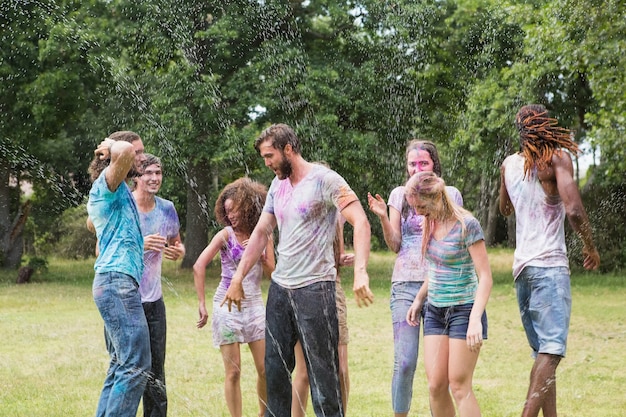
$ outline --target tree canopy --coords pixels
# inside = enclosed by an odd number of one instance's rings
[[[90,186],[85,170],[100,139],[116,130],[134,130],[141,135],[148,151],[163,157],[165,168],[164,196],[174,201],[181,216],[187,253],[184,265],[192,265],[215,227],[211,206],[223,185],[245,174],[268,184],[272,177],[252,148],[253,139],[270,123],[284,122],[293,126],[302,140],[305,159],[325,162],[346,178],[364,202],[368,191],[385,196],[405,180],[404,147],[409,138],[427,138],[438,144],[444,164],[444,179],[462,191],[466,205],[482,222],[488,244],[506,243],[510,228],[497,211],[498,168],[504,157],[518,148],[512,119],[520,106],[534,101],[545,105],[596,157],[583,182],[614,194],[623,186],[626,167],[623,139],[626,109],[624,74],[626,7],[622,1],[569,0],[534,1],[452,0],[437,1],[319,0],[228,1],[162,0],[139,2],[128,0],[7,0],[0,5],[0,110],[0,261],[5,268],[18,266],[23,252],[55,244],[62,212],[83,202]],[[382,247],[382,231],[373,217],[374,247]],[[35,192],[27,197],[19,184],[26,180]]]

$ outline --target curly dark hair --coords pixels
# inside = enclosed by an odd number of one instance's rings
[[[216,200],[214,212],[217,221],[224,226],[231,226],[224,206],[226,200],[231,199],[233,203],[233,209],[239,212],[241,223],[241,229],[246,233],[251,234],[260,217],[265,201],[267,194],[267,187],[247,177],[243,177],[225,186]]]
[[[569,129],[558,126],[558,120],[554,118],[549,117],[548,110],[542,105],[533,104],[524,106],[518,111],[515,121],[517,129],[520,135],[520,141],[521,151],[525,158],[524,169],[524,176],[527,176],[532,166],[536,166],[540,170],[545,169],[550,163],[555,152],[561,152],[562,149],[566,149],[576,155],[580,152],[578,146],[572,139],[572,133]]]

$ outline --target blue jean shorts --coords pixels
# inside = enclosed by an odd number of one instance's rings
[[[566,348],[571,312],[570,274],[568,267],[538,267],[526,266],[518,276],[515,282],[517,295],[521,318],[529,344],[533,351],[533,358],[539,353],[556,355],[564,357]]]
[[[466,339],[470,314],[473,307],[473,303],[465,304],[446,307],[437,307],[430,304],[427,305],[424,318],[424,336],[441,335],[445,335],[453,339]],[[483,312],[481,319],[483,329],[482,334],[483,339],[487,341],[488,328],[488,324],[486,312]]]

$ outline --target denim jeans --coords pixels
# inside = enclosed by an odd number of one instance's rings
[[[444,335],[454,339],[466,339],[468,327],[470,319],[470,315],[474,305],[473,303],[456,305],[445,307],[436,307],[429,303],[424,314],[424,337],[435,335],[439,336]],[[488,340],[488,322],[486,310],[481,316],[482,332],[482,336],[484,340]]]
[[[410,326],[406,320],[406,315],[416,296],[422,286],[423,282],[393,282],[391,290],[390,306],[391,310],[394,340],[394,364],[392,380],[392,406],[394,413],[408,413],[411,405],[413,388],[413,382],[417,364],[419,347],[420,326]],[[424,307],[421,314],[423,317]]]
[[[536,358],[538,353],[543,353],[565,357],[570,321],[572,299],[570,285],[570,275],[568,267],[540,267],[526,266],[515,280],[520,315],[530,346],[533,351],[532,356]]]
[[[165,417],[167,414],[167,397],[165,381],[164,366],[166,350],[166,311],[163,297],[156,301],[143,303],[143,308],[147,322],[149,331],[151,358],[152,362],[146,388],[143,395],[143,413],[144,417]]]
[[[294,347],[297,340],[300,340],[304,353],[310,382],[312,405],[317,416],[336,417],[343,416],[338,370],[338,325],[335,295],[335,282],[318,282],[299,289],[286,289],[272,281],[269,288],[266,311],[266,347],[265,362],[268,402],[266,417],[289,417],[291,413],[292,390],[291,375],[295,365]]]
[[[150,367],[150,352],[148,328],[142,306],[137,283],[131,276],[116,272],[96,273],[92,287],[94,301],[104,321],[105,329],[105,341],[110,357],[110,364],[100,397],[96,414],[97,417],[135,417],[141,397],[144,391]]]

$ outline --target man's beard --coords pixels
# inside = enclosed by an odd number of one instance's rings
[[[131,179],[139,177],[141,177],[143,174],[134,164],[129,171],[127,175],[127,179]]]
[[[282,180],[287,178],[291,175],[292,171],[292,165],[288,159],[283,156],[283,158],[278,168],[278,171],[277,176]]]

